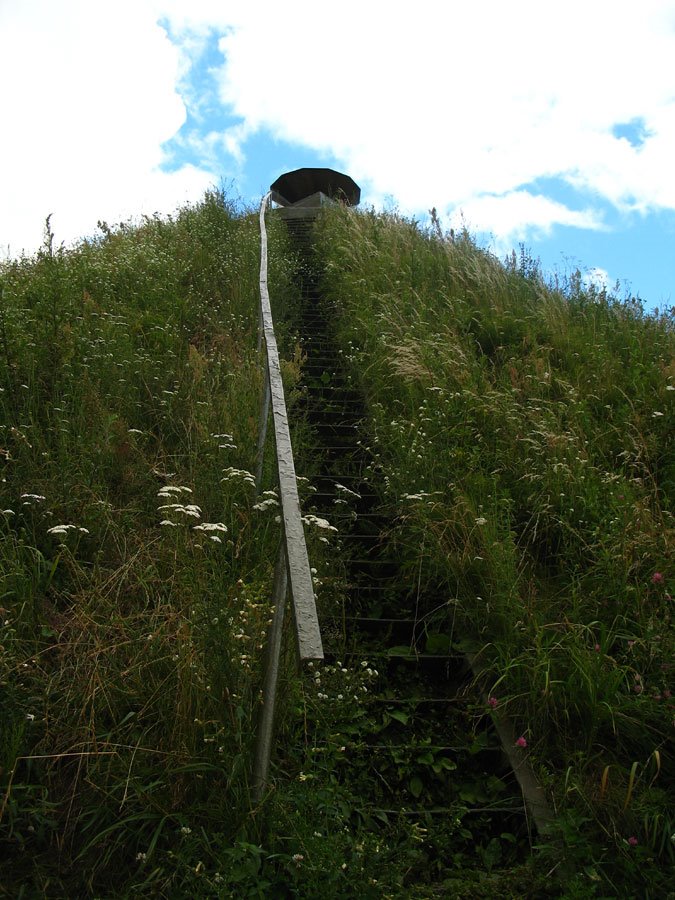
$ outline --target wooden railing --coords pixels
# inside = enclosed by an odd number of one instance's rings
[[[268,638],[266,667],[263,685],[263,700],[258,729],[253,776],[253,800],[257,803],[262,799],[266,787],[271,753],[280,656],[286,600],[290,586],[297,651],[299,663],[323,659],[322,642],[316,609],[314,589],[305,539],[277,344],[273,324],[267,280],[267,236],[265,224],[265,212],[270,196],[269,192],[260,203],[261,258],[260,267],[260,311],[258,349],[261,355],[264,347],[263,369],[265,385],[261,408],[256,469],[256,487],[260,493],[268,422],[271,410],[275,446],[282,533],[275,569],[273,593],[274,613]]]

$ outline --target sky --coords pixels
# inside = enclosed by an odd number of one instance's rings
[[[548,276],[564,276],[579,268],[588,280],[643,299],[648,310],[675,304],[675,0],[510,0],[419,0],[405,4],[390,0],[342,0],[341,4],[284,0],[0,0],[0,259],[38,250],[48,215],[58,245],[96,234],[99,219],[111,224],[198,201],[208,187],[223,186],[231,198],[255,205],[280,173],[304,166],[327,166],[350,174],[362,187],[362,205],[396,210],[425,222],[434,206],[445,228],[466,226],[482,246],[502,257],[523,244]]]

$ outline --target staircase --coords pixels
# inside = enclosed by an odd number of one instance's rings
[[[483,837],[473,849],[477,866],[495,866],[506,853],[528,854],[536,826],[544,830],[550,815],[533,775],[517,749],[506,744],[515,741],[505,720],[495,721],[485,700],[475,689],[471,658],[466,655],[454,627],[454,604],[445,596],[419,596],[420,573],[401,568],[390,538],[393,523],[382,510],[383,479],[369,445],[368,421],[363,402],[345,365],[331,325],[340,313],[321,296],[319,275],[312,269],[311,222],[295,218],[288,223],[303,261],[298,274],[303,296],[300,340],[304,356],[302,398],[298,410],[313,429],[319,474],[312,479],[315,491],[302,510],[339,525],[339,546],[333,576],[341,583],[345,597],[344,609],[319,612],[327,666],[364,667],[378,675],[369,700],[369,730],[343,736],[350,767],[369,772],[363,799],[367,826],[385,833],[403,819],[413,823],[428,849],[429,862],[438,880],[453,867],[451,845],[471,843],[477,830]]]

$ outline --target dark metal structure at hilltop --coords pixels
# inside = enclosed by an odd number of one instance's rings
[[[287,219],[302,218],[314,218],[319,209],[327,203],[337,202],[350,206],[357,206],[360,201],[360,188],[351,177],[329,168],[301,168],[281,175],[270,187],[272,201],[282,207],[280,211],[283,218]]]

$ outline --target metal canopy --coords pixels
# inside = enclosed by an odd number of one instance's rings
[[[286,205],[293,205],[310,196],[320,192],[332,199],[344,202],[351,206],[357,206],[360,200],[360,188],[349,176],[328,168],[301,168],[281,175],[269,188],[275,194],[274,199],[278,202],[286,201]]]

